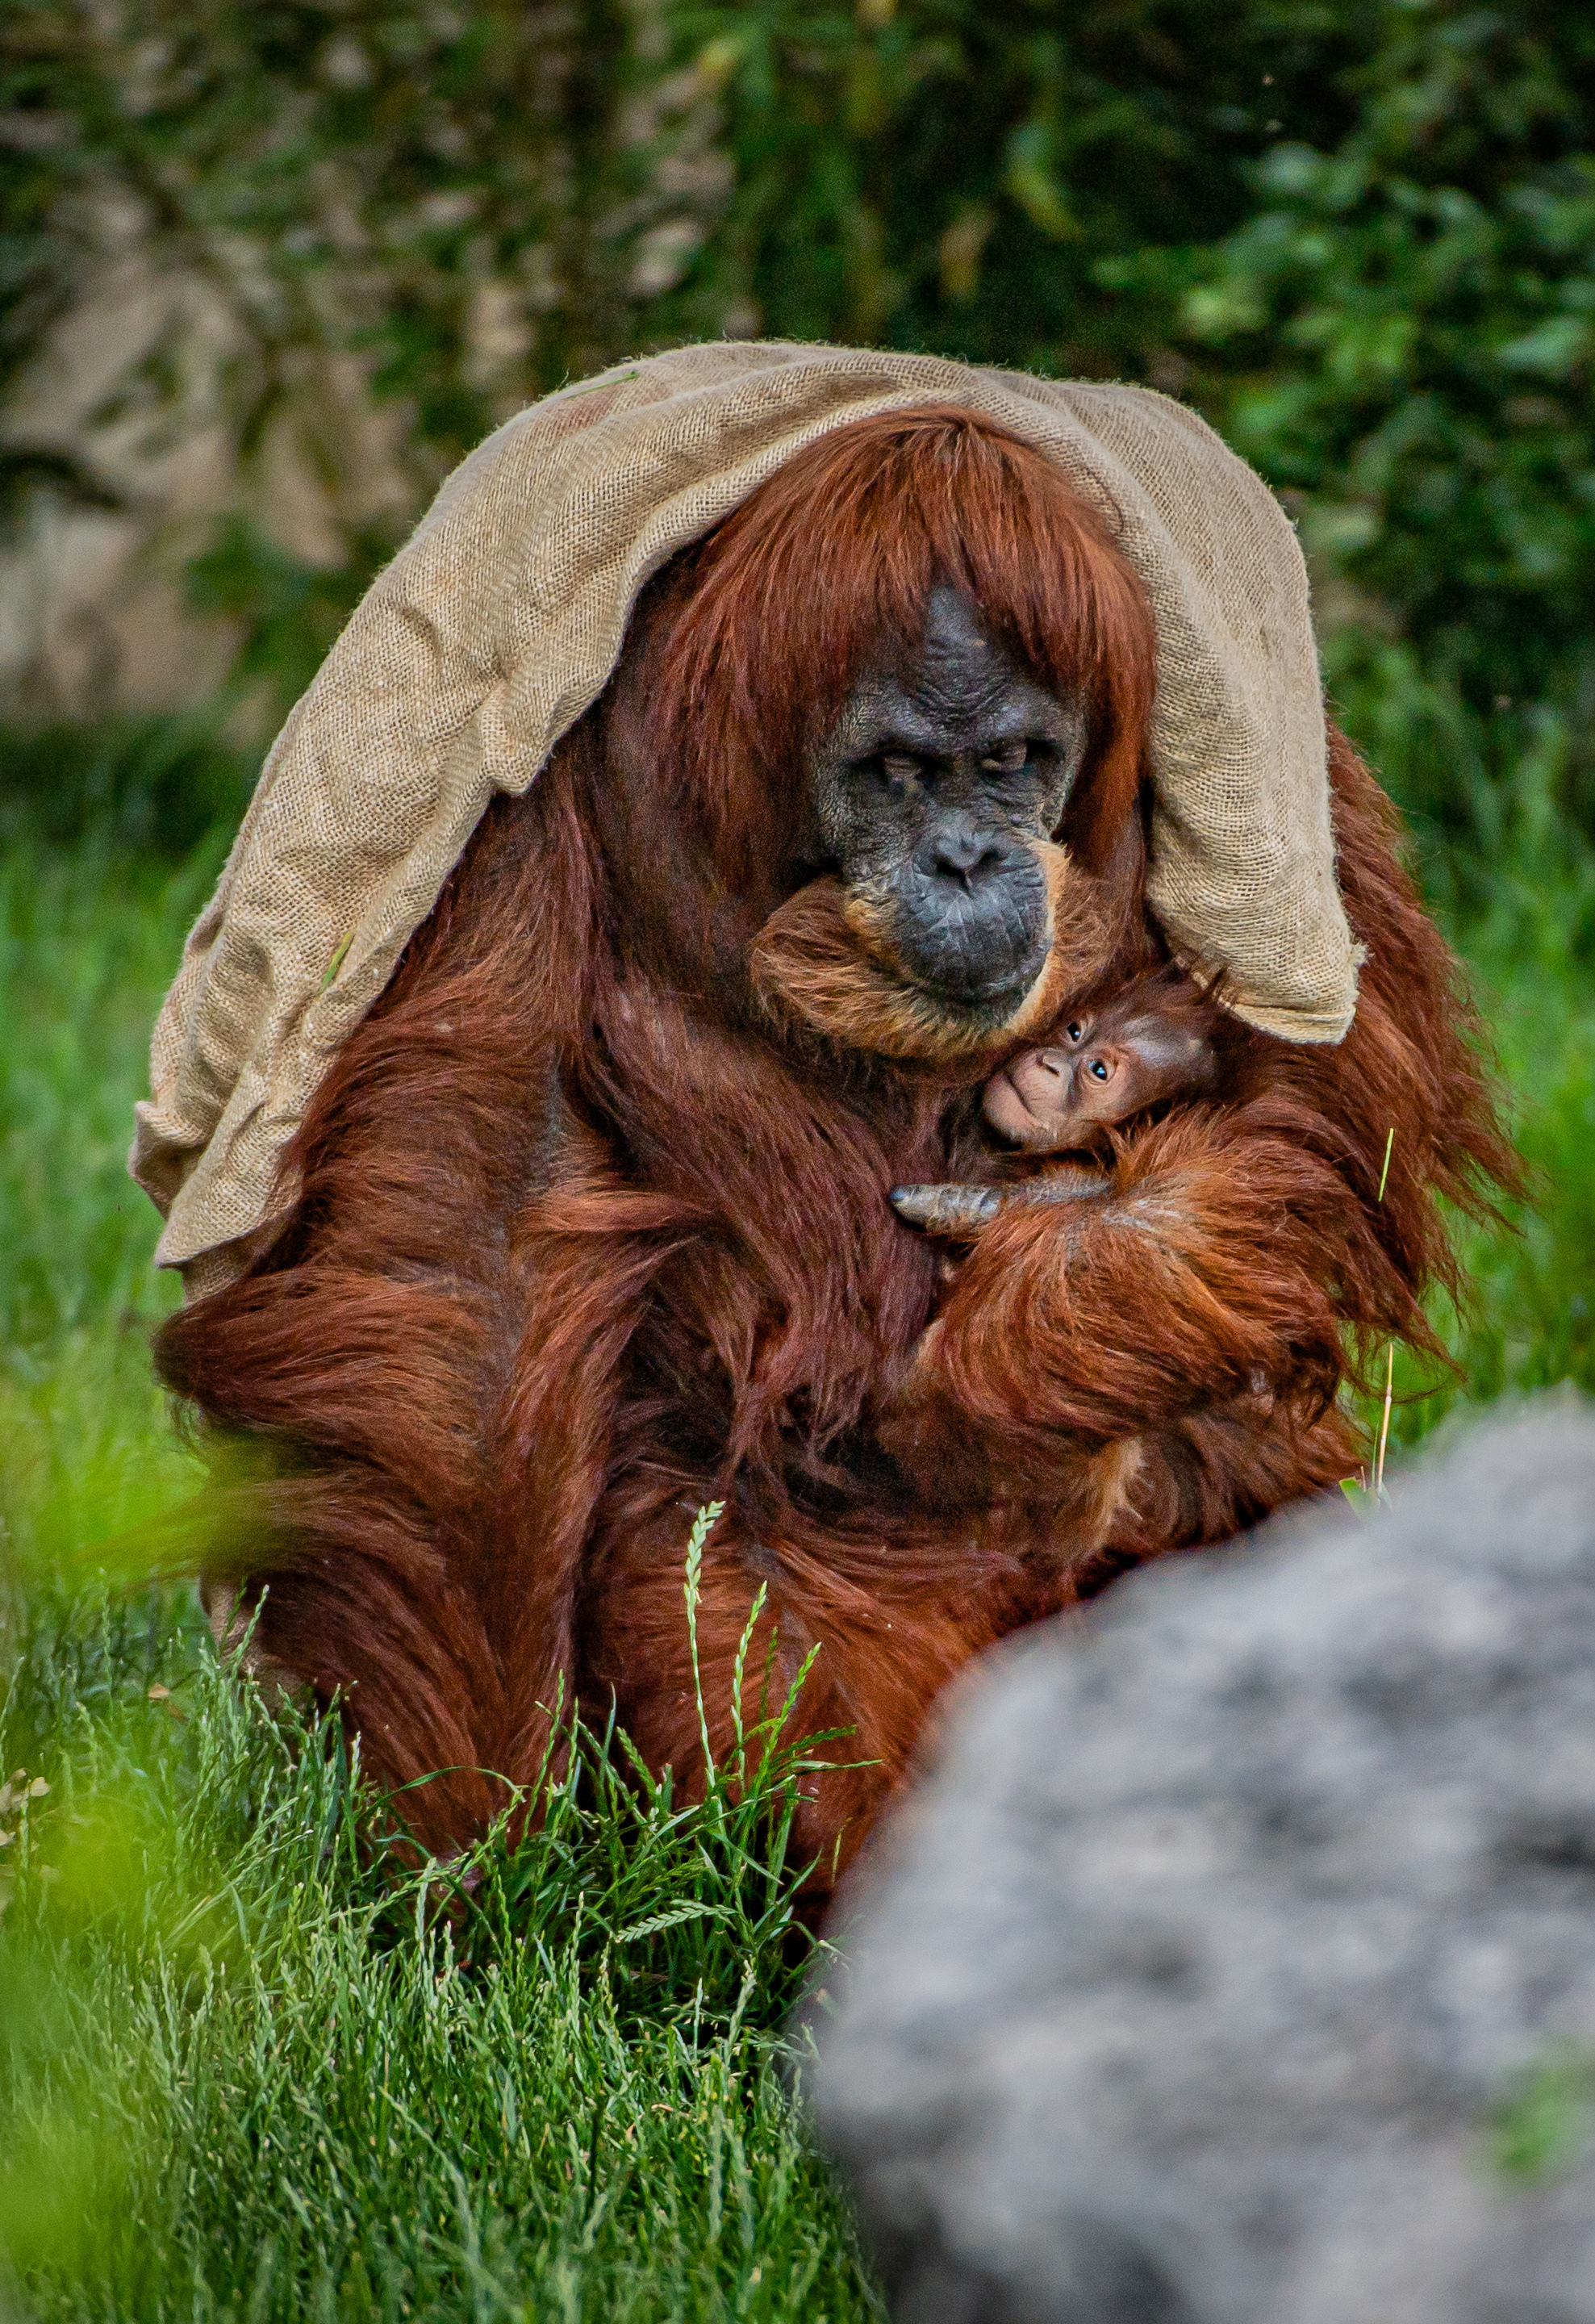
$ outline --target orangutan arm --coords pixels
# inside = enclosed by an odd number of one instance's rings
[[[911,1475],[962,1474],[973,1465],[1023,1486],[1055,1470],[1060,1436],[1087,1445],[1176,1428],[1190,1416],[1261,1392],[1276,1406],[1312,1410],[1332,1400],[1343,1371],[1341,1285],[1375,1277],[1382,1264],[1365,1206],[1312,1139],[1259,1125],[1247,1111],[1194,1107],[1141,1133],[1120,1161],[1104,1193],[1083,1191],[1057,1203],[1010,1202],[979,1223],[977,1203],[945,1202],[959,1223],[927,1222],[973,1244],[883,1420],[882,1439]]]

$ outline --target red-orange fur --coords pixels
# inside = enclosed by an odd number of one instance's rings
[[[705,1559],[699,1647],[712,1733],[726,1733],[732,1660],[759,1586],[779,1681],[820,1645],[803,1718],[856,1730],[838,1757],[874,1761],[819,1788],[802,1836],[830,1873],[905,1769],[935,1694],[973,1652],[1015,1626],[1091,1594],[1127,1563],[1229,1531],[1354,1464],[1355,1443],[1334,1406],[1348,1333],[1424,1336],[1419,1293],[1451,1267],[1434,1190],[1465,1203],[1508,1172],[1443,947],[1396,863],[1390,811],[1345,744],[1333,752],[1337,831],[1348,909],[1370,954],[1355,1028],[1340,1049],[1297,1049],[1251,1035],[1241,1099],[1187,1107],[1120,1141],[1106,1203],[1004,1215],[945,1290],[936,1251],[893,1216],[890,1187],[966,1172],[980,1086],[1002,1047],[896,1058],[872,1047],[867,1007],[843,1029],[788,1023],[751,964],[761,931],[810,876],[794,859],[805,757],[870,648],[908,639],[943,573],[973,592],[993,630],[1091,706],[1094,749],[1063,832],[1070,869],[1055,895],[1074,990],[1143,969],[1161,950],[1138,904],[1143,863],[1134,788],[1154,668],[1144,601],[1104,531],[1044,462],[990,429],[934,413],[844,429],[799,456],[650,593],[613,691],[568,738],[527,798],[496,802],[377,1007],[336,1061],[292,1148],[296,1205],[281,1240],[239,1282],[172,1319],[159,1342],[162,1375],[217,1426],[263,1441],[282,1471],[248,1501],[260,1527],[239,1578],[269,1584],[259,1643],[325,1694],[339,1690],[377,1774],[407,1784],[417,1832],[438,1846],[465,1838],[539,1765],[558,1701],[618,1709],[651,1762],[691,1773],[698,1744],[681,1591],[692,1513],[711,1496],[728,1503]],[[1384,1202],[1375,1200],[1389,1125],[1397,1141]]]

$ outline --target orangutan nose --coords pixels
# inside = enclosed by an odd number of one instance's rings
[[[999,837],[982,829],[967,816],[954,816],[941,822],[920,853],[925,871],[934,879],[954,880],[967,890],[1006,863],[1010,850]]]

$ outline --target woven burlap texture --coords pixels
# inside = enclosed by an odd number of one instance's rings
[[[1355,1006],[1356,955],[1334,880],[1321,692],[1303,561],[1290,525],[1260,480],[1194,415],[1150,391],[1048,381],[907,355],[747,342],[691,347],[625,364],[548,399],[504,424],[450,476],[410,540],[373,584],[277,740],[214,896],[194,929],[154,1032],[151,1100],[140,1105],[130,1168],[168,1219],[157,1259],[183,1268],[189,1296],[228,1279],[262,1244],[281,1208],[281,1158],[333,1056],[377,997],[495,792],[521,793],[613,673],[639,589],[670,556],[713,527],[804,444],[849,421],[926,402],[951,402],[987,415],[1046,454],[1104,515],[1150,594],[1159,662],[1150,747],[1156,795],[1148,897],[1176,950],[1225,973],[1230,1003],[1248,1020],[1297,1042],[1337,1041]]]

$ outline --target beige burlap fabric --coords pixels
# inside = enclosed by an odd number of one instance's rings
[[[153,1036],[151,1101],[140,1106],[131,1169],[168,1218],[157,1258],[182,1268],[190,1295],[225,1282],[271,1231],[281,1155],[330,1059],[380,992],[495,791],[522,792],[611,676],[639,588],[672,554],[715,524],[799,447],[829,429],[883,410],[948,400],[990,416],[1048,456],[1108,518],[1152,598],[1159,653],[1152,744],[1156,801],[1148,898],[1177,950],[1226,971],[1233,1007],[1249,1020],[1299,1042],[1340,1039],[1354,1009],[1356,956],[1333,876],[1321,694],[1304,566],[1291,527],[1263,484],[1197,418],[1163,397],[1127,386],[1052,383],[917,356],[801,346],[747,344],[696,346],[624,365],[553,396],[506,423],[452,475],[412,539],[369,591],[275,744],[215,895],[195,928]]]

